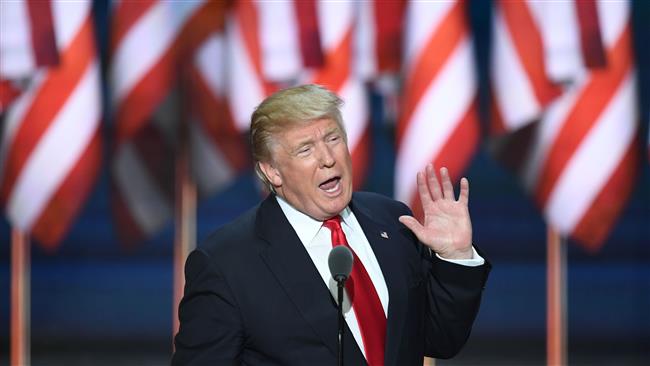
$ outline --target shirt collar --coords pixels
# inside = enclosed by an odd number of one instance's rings
[[[302,243],[306,246],[310,245],[322,226],[322,221],[317,220],[298,210],[281,197],[276,195],[276,199],[280,207]],[[351,210],[346,206],[340,214],[343,222],[349,225],[348,221],[350,220]]]

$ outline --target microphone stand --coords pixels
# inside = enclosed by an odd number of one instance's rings
[[[343,304],[343,293],[346,276],[337,276],[336,280],[338,293],[337,292],[338,314],[338,366],[343,366],[343,339],[344,331]]]
[[[338,363],[337,361],[338,366],[343,366],[344,321],[343,312],[344,286],[353,266],[354,257],[350,249],[343,245],[339,245],[334,247],[330,252],[328,259],[328,265],[333,278],[337,283],[337,290],[338,330]]]

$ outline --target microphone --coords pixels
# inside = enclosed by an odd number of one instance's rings
[[[328,264],[332,277],[337,283],[344,282],[349,276],[352,268],[353,260],[353,256],[350,250],[346,246],[340,245],[333,248],[330,252],[328,259]]]
[[[342,307],[343,299],[343,291],[345,282],[348,278],[351,272],[354,259],[353,255],[350,249],[343,245],[340,245],[333,248],[330,252],[328,259],[328,264],[332,278],[337,282],[338,324],[338,366],[343,366],[343,345],[344,323]]]

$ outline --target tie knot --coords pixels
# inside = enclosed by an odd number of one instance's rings
[[[339,214],[335,216],[328,219],[323,222],[323,225],[332,231],[337,230],[341,230],[341,218]]]
[[[331,238],[333,246],[343,245],[348,246],[348,243],[340,223],[342,218],[338,215],[324,221],[323,226],[328,228],[331,232]]]

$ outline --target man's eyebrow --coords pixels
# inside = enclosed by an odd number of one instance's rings
[[[313,144],[313,139],[310,137],[298,142],[291,150],[293,152],[295,152],[308,145]]]
[[[328,137],[334,134],[339,133],[340,133],[340,129],[337,127],[332,127],[330,130],[325,133],[325,137]]]

